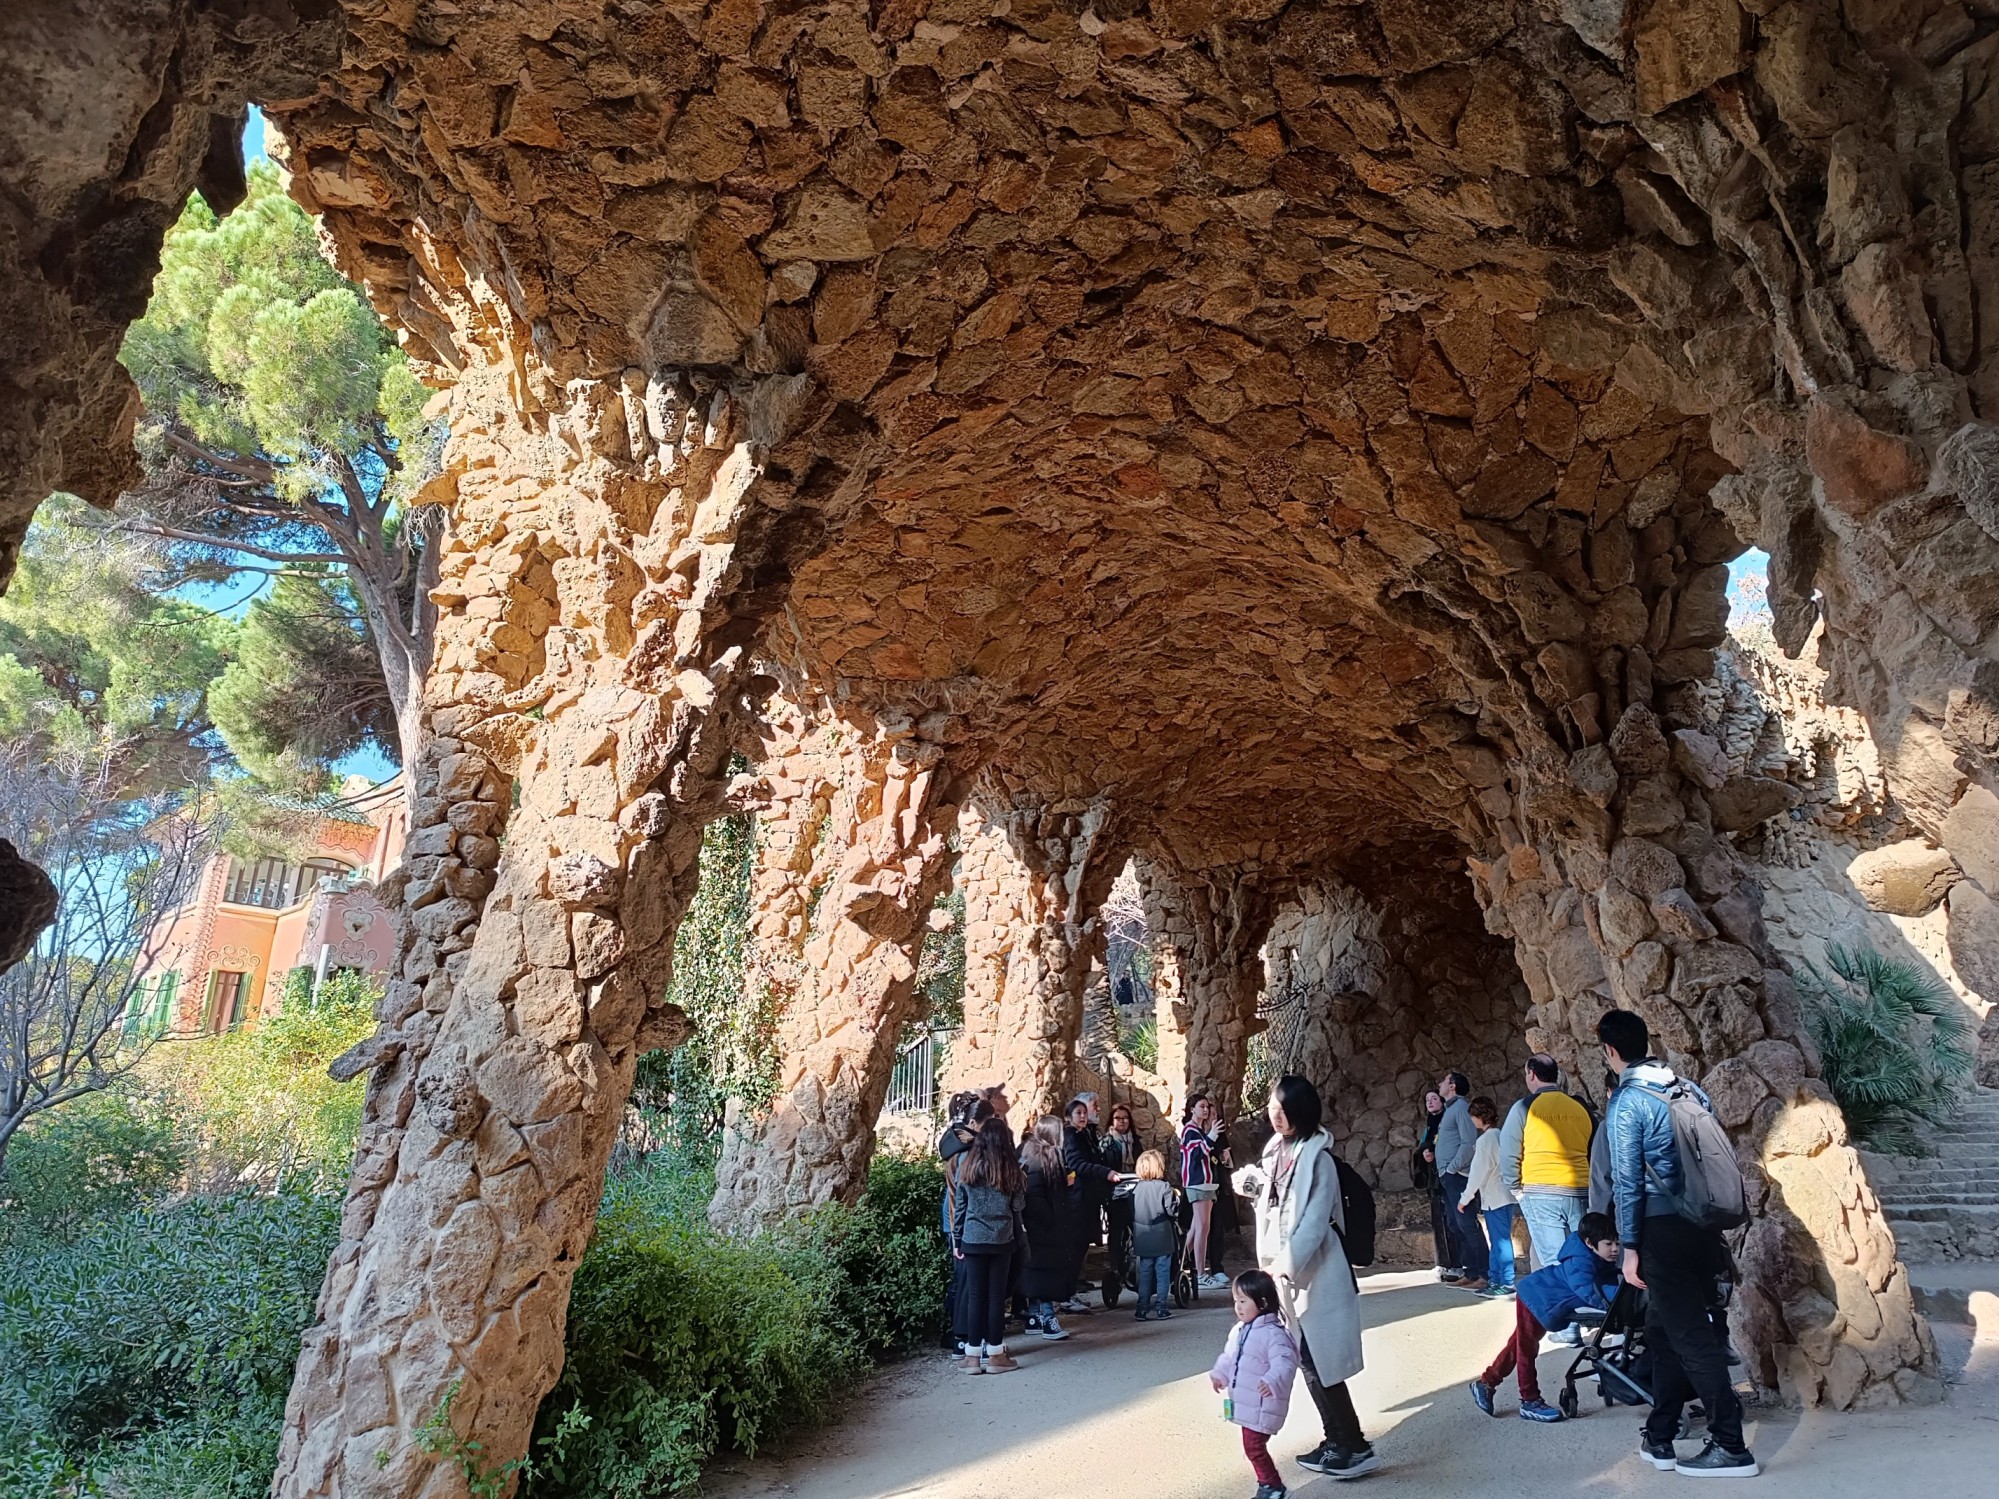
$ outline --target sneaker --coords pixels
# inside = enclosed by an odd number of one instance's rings
[[[1355,1453],[1335,1452],[1320,1471],[1337,1480],[1353,1479],[1374,1471],[1380,1466],[1380,1459],[1371,1445]]]
[[[1489,1285],[1477,1294],[1486,1299],[1503,1299],[1515,1296],[1516,1292],[1515,1287],[1511,1285]]]
[[[1218,1289],[1228,1287],[1231,1283],[1231,1279],[1227,1275],[1215,1272],[1211,1272],[1200,1279],[1199,1284],[1204,1289]]]
[[[1169,1310],[1163,1308],[1153,1314],[1153,1320],[1170,1320],[1174,1314]]]
[[[1058,1306],[1057,1311],[1073,1314],[1088,1314],[1091,1309],[1086,1306],[1077,1298],[1071,1297]]]
[[[1314,1472],[1326,1472],[1326,1465],[1337,1455],[1337,1450],[1332,1442],[1326,1442],[1295,1459],[1301,1467]]]
[[[1044,1341],[1062,1341],[1071,1335],[1061,1327],[1058,1318],[1052,1316],[1044,1320],[1040,1334]]]
[[[1561,1422],[1564,1418],[1559,1410],[1539,1400],[1522,1400],[1518,1413],[1521,1419],[1539,1423],[1550,1424]]]
[[[1005,1350],[1001,1348],[999,1352],[985,1355],[985,1372],[994,1374],[1014,1371],[1022,1366]]]
[[[1489,1416],[1497,1416],[1494,1404],[1494,1389],[1480,1380],[1474,1380],[1469,1387],[1471,1395],[1475,1403],[1482,1412]]]
[[[1139,1310],[1134,1312],[1134,1320],[1139,1321],[1144,1321],[1151,1320],[1153,1314],[1145,1310]]]
[[[1710,1440],[1703,1448],[1699,1455],[1690,1459],[1678,1459],[1674,1470],[1687,1476],[1741,1478],[1758,1476],[1760,1469],[1752,1455],[1746,1451],[1729,1452]]]
[[[1041,1331],[1042,1323],[1040,1317],[1030,1316],[1024,1321],[1024,1332],[1033,1333]]]
[[[1440,1267],[1437,1272],[1438,1280],[1445,1283],[1455,1283],[1464,1279],[1464,1273],[1462,1269],[1457,1267],[1445,1268]]]
[[[1672,1472],[1677,1466],[1677,1455],[1672,1442],[1657,1443],[1641,1429],[1641,1439],[1639,1455],[1657,1469]]]
[[[1288,1491],[1283,1485],[1260,1484],[1251,1499],[1287,1499]]]
[[[1547,1334],[1545,1341],[1551,1341],[1559,1346],[1572,1348],[1581,1346],[1581,1330],[1572,1326]]]

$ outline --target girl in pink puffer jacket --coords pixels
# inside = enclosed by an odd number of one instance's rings
[[[1287,1490],[1268,1451],[1268,1437],[1282,1430],[1299,1361],[1296,1343],[1281,1321],[1278,1291],[1273,1277],[1261,1270],[1250,1270],[1236,1277],[1232,1289],[1237,1322],[1210,1373],[1211,1384],[1224,1395],[1223,1416],[1241,1427],[1244,1451],[1260,1484],[1254,1499],[1285,1499]]]

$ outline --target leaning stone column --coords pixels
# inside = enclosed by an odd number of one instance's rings
[[[1511,936],[1533,999],[1528,1040],[1555,1053],[1586,1086],[1596,1080],[1594,1024],[1614,1004],[1643,1014],[1665,1058],[1707,1089],[1749,1168],[1755,1221],[1737,1238],[1743,1283],[1735,1314],[1738,1337],[1761,1383],[1844,1406],[1933,1397],[1936,1359],[1887,1227],[1817,1070],[1793,983],[1763,934],[1760,892],[1729,840],[1795,803],[1796,793],[1782,782],[1732,771],[1719,745],[1698,728],[1697,685],[1710,674],[1726,621],[1725,560],[1735,547],[1710,512],[1683,502],[1674,510],[1650,510],[1642,533],[1606,518],[1562,584],[1544,577],[1532,625],[1552,640],[1489,686],[1491,709],[1452,751],[1489,838],[1472,869],[1490,929]],[[1563,608],[1568,587],[1612,594],[1593,617]],[[1614,609],[1620,591],[1640,607]]]
[[[470,373],[450,456],[457,484],[444,544],[437,660],[424,697],[430,737],[413,771],[413,827],[404,870],[384,885],[400,906],[400,952],[376,1034],[342,1062],[344,1073],[371,1075],[365,1117],[341,1230],[287,1406],[273,1495],[408,1498],[464,1491],[457,1470],[418,1449],[413,1433],[442,1410],[489,1474],[526,1455],[536,1408],[560,1372],[569,1284],[593,1228],[606,1163],[639,1054],[682,1038],[682,1016],[662,1004],[676,926],[695,885],[701,823],[723,810],[728,732],[755,618],[740,579],[761,565],[788,495],[759,479],[765,445],[779,435],[768,380],[696,397],[669,374],[655,377],[652,410],[639,403],[647,381],[572,384],[568,411],[513,418],[510,391],[497,374]]]
[[[832,1200],[853,1202],[864,1188],[901,1028],[914,1014],[916,970],[930,911],[951,871],[950,835],[957,821],[956,778],[943,746],[907,727],[873,727],[829,719],[810,726],[771,769],[782,796],[762,832],[771,842],[771,872],[760,871],[752,893],[773,898],[774,909],[759,908],[750,983],[776,983],[783,1008],[777,1041],[783,1060],[776,1101],[760,1118],[732,1117],[723,1142],[710,1218],[738,1230],[773,1223],[789,1212]]]
[[[1241,1109],[1249,1039],[1263,1027],[1256,1012],[1266,983],[1261,949],[1277,905],[1255,869],[1242,865],[1189,871],[1157,856],[1140,856],[1136,868],[1144,898],[1154,960],[1159,1070],[1184,1096],[1196,1090],[1208,1092],[1228,1119]]]
[[[953,1088],[976,1088],[1006,1082],[1017,1133],[1036,1115],[1059,1110],[1074,1083],[1084,995],[1091,963],[1103,941],[1096,913],[1117,873],[1109,848],[1110,807],[1103,799],[1049,803],[1026,793],[1005,794],[990,788],[968,806],[961,822],[961,879],[966,898],[966,951],[965,1034],[954,1044],[947,1071]]]

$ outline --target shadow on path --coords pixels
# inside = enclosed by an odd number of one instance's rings
[[[1140,1499],[1243,1499],[1254,1486],[1235,1429],[1225,1424],[1205,1377],[1232,1320],[1225,1302],[1213,1297],[1165,1324],[1134,1322],[1129,1307],[1072,1320],[1075,1336],[1061,1344],[1015,1339],[1023,1369],[1005,1376],[964,1376],[938,1354],[888,1367],[861,1388],[842,1418],[755,1459],[724,1458],[701,1486],[710,1499],[891,1499]],[[1672,1491],[1689,1481],[1652,1470],[1636,1457],[1638,1414],[1586,1399],[1581,1419],[1548,1428],[1518,1421],[1512,1386],[1501,1392],[1500,1421],[1478,1413],[1465,1389],[1512,1328],[1513,1304],[1478,1301],[1417,1270],[1363,1278],[1367,1368],[1352,1384],[1363,1422],[1384,1458],[1383,1470],[1362,1482],[1373,1490],[1480,1499],[1541,1499],[1550,1494]],[[1942,1408],[1850,1416],[1759,1412],[1749,1430],[1766,1475],[1751,1492],[1762,1499],[1861,1499],[1945,1485],[1958,1492],[1986,1492],[1999,1445],[1999,1401],[1959,1401]],[[1297,1499],[1325,1499],[1342,1486],[1298,1469],[1293,1459],[1318,1441],[1312,1408],[1301,1387],[1294,1394],[1291,1419],[1271,1447]],[[1550,1354],[1540,1362],[1550,1394],[1570,1354]]]

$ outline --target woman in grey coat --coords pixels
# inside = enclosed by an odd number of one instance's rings
[[[1343,1245],[1344,1210],[1330,1132],[1322,1127],[1322,1104],[1314,1087],[1302,1077],[1284,1076],[1273,1087],[1267,1111],[1275,1132],[1259,1164],[1236,1177],[1237,1192],[1255,1204],[1258,1261],[1277,1280],[1285,1323],[1299,1342],[1301,1369],[1325,1431],[1322,1445],[1298,1459],[1302,1467],[1348,1480],[1376,1469],[1380,1460],[1362,1432],[1346,1381],[1363,1367],[1358,1284]]]

